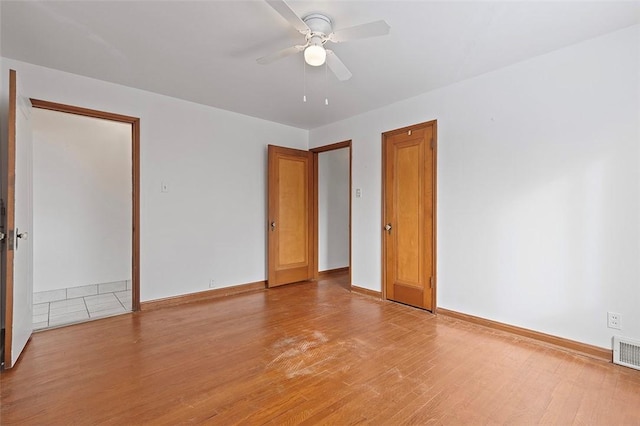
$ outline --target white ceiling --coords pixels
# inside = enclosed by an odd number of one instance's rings
[[[254,59],[297,43],[304,39],[264,1],[46,1],[34,2],[1,0],[1,56],[159,93],[302,128],[310,129],[367,111],[640,22],[640,1],[530,1],[470,2],[448,1],[289,1],[290,6],[301,16],[314,12],[322,12],[331,17],[337,29],[383,19],[391,26],[391,35],[333,45],[333,49],[353,73],[352,80],[340,82],[330,73],[325,78],[325,68],[306,67],[307,103],[303,103],[303,55],[285,58],[270,65],[258,65]],[[324,105],[325,96],[329,98],[329,106]]]

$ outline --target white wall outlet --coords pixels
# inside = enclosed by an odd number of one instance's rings
[[[608,328],[616,329],[620,330],[621,328],[621,314],[611,312],[607,312],[607,324]]]
[[[166,182],[161,182],[161,192],[164,193],[168,193],[169,191],[169,184]]]
[[[360,188],[356,188],[355,191],[355,197],[357,198],[361,198],[362,194],[362,193]]]
[[[214,279],[210,279],[209,282],[209,288],[213,288],[215,287],[215,283]]]

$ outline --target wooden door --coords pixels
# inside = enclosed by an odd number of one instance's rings
[[[5,315],[4,368],[12,368],[32,335],[32,301],[33,293],[32,270],[32,211],[31,196],[32,174],[31,166],[32,146],[30,118],[31,114],[31,104],[29,99],[21,95],[17,83],[17,73],[10,69],[9,96],[8,143],[3,148],[2,156],[6,159],[7,169],[2,179],[5,202],[5,216],[3,222],[5,236],[2,249],[3,283],[5,287]]]
[[[383,216],[383,278],[386,298],[403,303],[433,311],[435,294],[435,121],[386,133],[383,138],[384,211]]]
[[[268,286],[270,287],[307,280],[313,278],[313,249],[311,220],[312,202],[312,156],[311,152],[269,145],[268,150],[268,202],[269,206],[268,219]]]

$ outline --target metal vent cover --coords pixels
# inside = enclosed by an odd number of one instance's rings
[[[640,342],[632,339],[614,336],[613,341],[613,362],[617,364],[640,370]]]

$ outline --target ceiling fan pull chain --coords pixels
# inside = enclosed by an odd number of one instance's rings
[[[303,98],[303,102],[307,103],[306,92],[306,62],[303,56]]]
[[[327,106],[329,105],[328,94],[328,66],[326,62],[325,63],[325,105]]]

